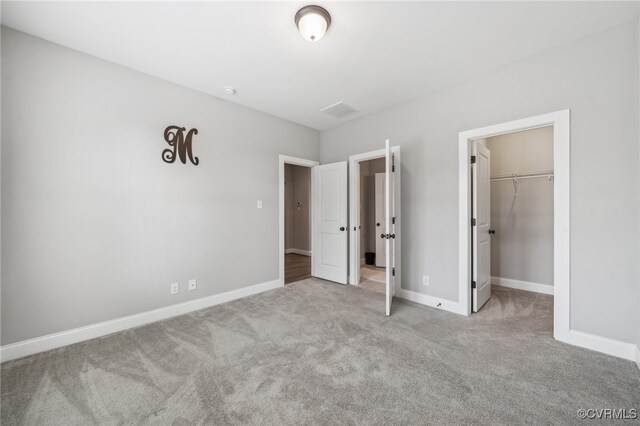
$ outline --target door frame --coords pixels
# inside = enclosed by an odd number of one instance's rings
[[[568,342],[570,326],[570,109],[559,111],[466,131],[459,133],[458,145],[459,193],[459,297],[460,314],[471,315],[471,225],[470,198],[471,194],[470,177],[469,141],[542,127],[552,126],[554,137],[553,149],[554,153],[554,330],[554,339]]]
[[[285,184],[284,180],[285,170],[285,164],[289,164],[311,168],[320,164],[318,161],[309,160],[285,155],[279,155],[279,183],[278,187],[279,191],[278,201],[279,211],[279,249],[278,253],[279,271],[279,279],[280,285],[284,286],[285,276],[284,256],[285,246]],[[309,242],[311,250],[313,246],[313,238],[311,230],[313,223],[313,212],[312,208],[313,196],[313,186],[311,184],[309,196],[309,207],[310,231]],[[310,255],[314,256],[312,250]]]
[[[360,240],[359,235],[360,201],[360,162],[381,158],[385,158],[386,152],[384,148],[380,149],[350,156],[349,161],[349,270],[348,284],[358,286],[360,281]],[[396,262],[396,286],[395,290],[401,288],[401,205],[401,194],[400,187],[401,175],[400,146],[396,145],[391,147],[391,151],[397,160],[400,166],[396,172],[394,185],[395,191],[396,215],[398,219],[396,223],[395,254]]]

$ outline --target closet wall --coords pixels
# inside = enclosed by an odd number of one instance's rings
[[[285,250],[289,250],[293,249],[303,252],[308,252],[311,250],[310,245],[310,199],[311,169],[307,167],[285,164]]]
[[[491,276],[541,284],[553,285],[553,181],[545,177],[530,179],[519,179],[516,184],[511,180],[491,181],[491,223],[496,232],[492,237]],[[526,173],[553,170],[553,127],[545,127],[486,139],[486,145],[491,153],[491,176]]]

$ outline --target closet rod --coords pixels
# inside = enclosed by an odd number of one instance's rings
[[[498,181],[520,179],[526,179],[542,177],[547,177],[550,179],[554,177],[554,170],[547,170],[549,171],[531,172],[533,173],[518,174],[502,175],[494,176],[489,179],[492,181]]]

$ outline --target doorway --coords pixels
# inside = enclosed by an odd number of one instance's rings
[[[532,299],[533,295],[517,292],[524,291],[553,295],[553,176],[553,126],[547,126],[469,141],[471,186],[471,242],[472,312],[478,312],[496,294],[500,297],[518,296]]]
[[[311,276],[342,284],[347,284],[348,268],[347,163],[342,162],[320,165],[318,162],[284,155],[279,155],[279,283],[285,285],[286,266],[285,261],[288,254],[310,255],[308,261],[311,265]],[[287,165],[302,166],[310,171],[310,186],[308,207],[310,235],[309,240],[310,254],[303,250],[297,251],[295,247],[287,249],[286,233],[286,194],[285,175]],[[290,266],[299,270],[291,272],[300,279],[304,276],[308,277],[306,265],[299,265],[306,259],[290,256],[293,261]],[[298,202],[301,201],[300,211],[304,208],[302,201],[292,195],[292,218],[298,211]],[[288,187],[293,188],[293,183]]]
[[[391,147],[387,139],[385,149],[349,156],[349,207],[350,211],[349,276],[349,284],[359,286],[383,293],[379,282],[384,274],[385,310],[387,315],[391,314],[393,297],[401,282],[401,175],[400,146]],[[378,182],[378,195],[376,198],[376,175]],[[376,215],[376,199],[378,203],[378,211]],[[369,261],[367,266],[367,256]]]
[[[562,341],[568,341],[570,336],[570,154],[570,110],[556,112],[472,130],[460,133],[459,140],[459,311],[467,315],[471,314],[473,307],[473,297],[479,298],[477,307],[481,307],[483,294],[476,290],[486,282],[491,283],[490,247],[484,247],[485,258],[477,257],[474,264],[471,248],[486,236],[478,234],[480,221],[483,220],[482,229],[486,228],[486,235],[493,237],[490,219],[490,205],[480,206],[474,205],[473,194],[478,192],[478,185],[485,185],[485,192],[490,192],[490,153],[480,147],[481,155],[487,158],[480,178],[471,166],[471,161],[481,161],[479,157],[473,158],[472,149],[483,146],[478,141],[487,138],[544,127],[552,127],[553,139],[553,301],[553,333],[555,338]],[[483,217],[478,218],[478,208],[485,209]]]
[[[360,238],[360,280],[358,284],[361,288],[380,293],[385,293],[386,279],[386,239],[382,237],[387,234],[386,225],[385,202],[385,158],[377,158],[360,162],[360,187],[359,202],[360,212],[359,216]]]
[[[285,164],[284,180],[285,192],[285,224],[284,228],[285,236],[285,247],[284,251],[285,263],[285,285],[306,279],[311,277],[311,211],[310,207],[311,201],[311,168],[293,164]]]
[[[313,200],[311,192],[311,168],[318,165],[318,162],[289,156],[279,155],[279,248],[278,252],[279,264],[279,278],[281,285],[292,283],[311,276],[312,246],[313,242],[311,230],[312,212],[312,206]]]

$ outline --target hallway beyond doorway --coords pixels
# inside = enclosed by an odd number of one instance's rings
[[[311,257],[294,253],[285,254],[285,284],[289,284],[295,282],[311,277]]]

